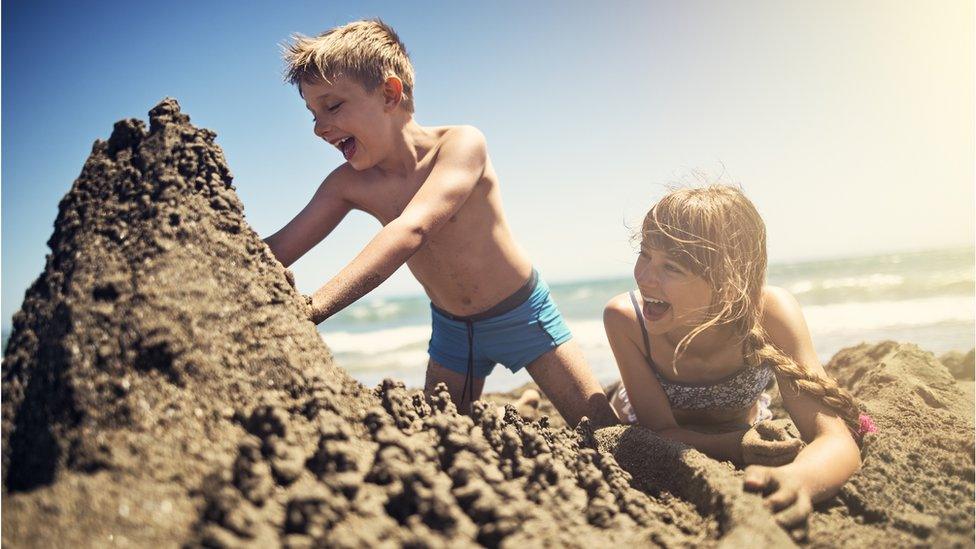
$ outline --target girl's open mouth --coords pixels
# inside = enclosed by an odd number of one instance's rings
[[[664,301],[652,298],[644,297],[644,304],[642,310],[644,317],[651,321],[657,321],[663,318],[670,309],[671,305]]]

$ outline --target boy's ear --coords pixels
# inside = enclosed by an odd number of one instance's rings
[[[393,110],[401,103],[403,96],[403,83],[397,76],[388,76],[383,84],[383,92],[385,100],[385,105],[389,110]]]

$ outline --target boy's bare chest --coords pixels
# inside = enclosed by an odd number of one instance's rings
[[[422,187],[424,181],[406,180],[400,180],[391,182],[382,182],[368,186],[358,193],[356,204],[360,209],[373,216],[384,226],[400,216]]]
[[[378,193],[378,196],[373,197],[364,204],[364,211],[372,215],[380,221],[384,226],[400,216],[406,208],[410,201],[416,193],[408,194]]]

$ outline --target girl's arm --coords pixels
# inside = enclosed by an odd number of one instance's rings
[[[765,499],[775,511],[804,516],[809,513],[809,503],[824,500],[838,492],[843,485],[860,467],[860,455],[859,448],[843,420],[821,401],[805,393],[790,390],[789,377],[777,371],[776,376],[785,407],[807,444],[792,463],[781,467],[751,467],[746,473],[746,488],[771,492]],[[825,372],[816,355],[810,335],[798,303],[792,295],[780,288],[767,287],[764,293],[764,309],[763,326],[771,343],[805,370],[824,376]]]
[[[622,294],[612,299],[604,309],[604,324],[608,339],[632,407],[641,426],[651,429],[661,436],[687,444],[716,459],[733,461],[738,463],[742,461],[741,439],[745,431],[716,434],[700,433],[679,427],[672,413],[667,396],[643,355],[643,341],[637,324],[638,320],[628,294]]]

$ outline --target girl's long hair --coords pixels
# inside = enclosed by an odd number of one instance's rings
[[[643,221],[641,233],[642,245],[665,251],[676,261],[708,282],[713,292],[712,302],[704,320],[679,341],[675,350],[675,363],[695,337],[711,327],[728,326],[741,343],[746,366],[771,365],[791,391],[808,393],[836,412],[855,433],[860,429],[860,410],[852,395],[829,376],[823,376],[806,369],[774,346],[761,326],[762,298],[767,266],[766,237],[765,225],[752,202],[738,188],[728,185],[711,185],[702,187],[675,189],[652,207]]]

